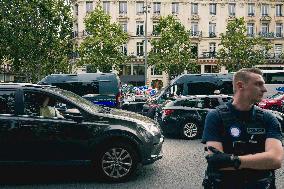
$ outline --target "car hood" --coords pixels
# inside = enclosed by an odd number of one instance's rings
[[[151,124],[155,124],[155,121],[149,118],[133,112],[117,109],[111,109],[110,114],[116,116],[114,117],[118,116],[121,117],[126,120],[129,119],[130,119],[136,122],[136,123],[141,122],[143,122]]]

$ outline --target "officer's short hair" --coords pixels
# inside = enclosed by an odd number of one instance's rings
[[[252,73],[257,74],[262,76],[263,74],[261,70],[257,68],[245,68],[241,69],[234,74],[233,79],[233,89],[235,94],[236,90],[236,84],[239,80],[240,81],[247,83],[248,82],[250,78],[250,74]]]

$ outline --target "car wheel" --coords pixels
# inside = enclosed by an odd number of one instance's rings
[[[107,145],[100,150],[99,154],[95,160],[95,166],[99,174],[102,178],[107,180],[109,181],[120,182],[128,180],[133,174],[136,170],[138,162],[138,156],[137,152],[133,147],[133,146],[127,143],[123,142],[115,142],[112,144]]]
[[[187,122],[183,125],[181,134],[184,139],[195,139],[199,137],[200,132],[200,128],[196,122],[194,121],[190,121],[188,122]]]

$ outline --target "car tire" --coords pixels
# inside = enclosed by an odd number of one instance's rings
[[[194,139],[199,138],[201,131],[201,129],[198,123],[196,122],[198,121],[193,120],[191,121],[189,121],[185,122],[181,128],[181,134],[182,138],[189,140],[190,140]]]
[[[105,180],[113,182],[123,182],[128,180],[135,172],[137,168],[138,162],[138,154],[136,149],[131,145],[125,142],[114,142],[106,145],[99,150],[99,152],[94,161],[94,165],[97,172],[100,177]]]

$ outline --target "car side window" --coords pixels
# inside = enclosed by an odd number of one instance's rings
[[[0,114],[15,114],[15,91],[9,90],[4,91],[6,90],[2,91],[0,91]]]
[[[66,119],[65,115],[76,114],[76,115],[80,114],[80,111],[76,108],[70,104],[64,102],[60,99],[59,99],[55,96],[49,95],[51,94],[47,94],[31,91],[25,91],[24,94],[24,98],[25,114],[31,116],[38,116],[42,118]]]

